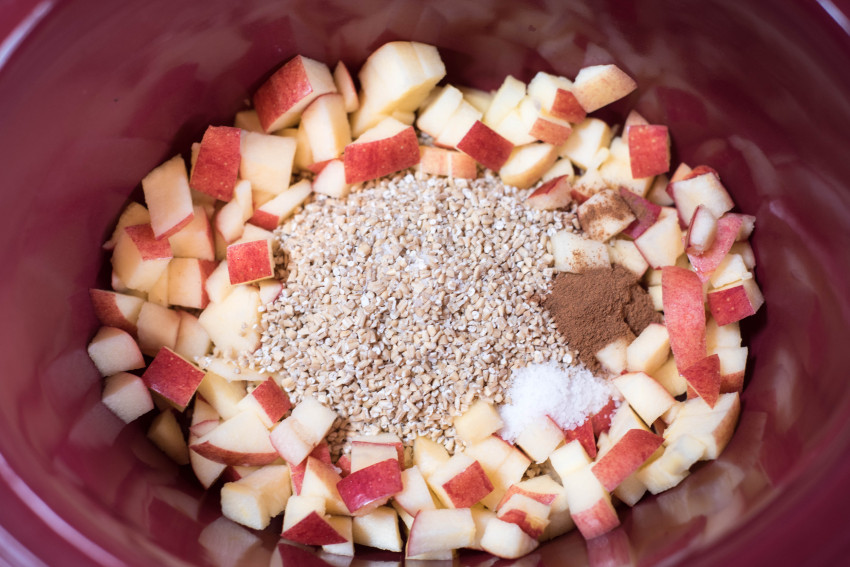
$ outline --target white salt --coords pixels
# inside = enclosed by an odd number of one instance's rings
[[[547,415],[551,417],[562,429],[569,430],[583,423],[587,417],[593,415],[605,406],[611,398],[619,398],[616,390],[608,381],[595,376],[583,366],[570,366],[563,368],[553,363],[531,364],[513,371],[509,395],[512,403],[503,405],[498,409],[505,426],[498,433],[508,442],[513,442],[528,424]]]

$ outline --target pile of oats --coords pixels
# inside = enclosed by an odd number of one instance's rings
[[[523,204],[528,192],[505,186],[492,174],[473,181],[421,178],[408,173],[367,185],[342,200],[318,197],[276,229],[277,259],[283,270],[284,291],[262,316],[262,347],[239,362],[247,367],[272,374],[295,402],[310,394],[339,413],[342,425],[327,438],[336,453],[352,433],[369,434],[384,431],[398,434],[406,443],[424,435],[454,450],[455,434],[451,421],[478,397],[497,403],[505,401],[511,370],[535,363],[571,364],[573,358],[538,299],[546,294],[554,274],[546,241],[556,231],[573,226],[574,213],[559,211],[540,211]]]

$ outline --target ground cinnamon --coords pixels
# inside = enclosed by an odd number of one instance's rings
[[[619,265],[615,265],[611,268],[593,268],[578,274],[562,272],[556,276],[550,293],[544,300],[543,304],[552,315],[557,328],[571,348],[577,351],[579,359],[592,371],[600,371],[600,366],[595,356],[596,352],[618,338],[638,335],[649,323],[661,321],[660,313],[654,310],[651,299],[634,273]]]

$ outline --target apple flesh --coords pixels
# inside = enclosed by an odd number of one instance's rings
[[[533,191],[527,198],[526,203],[532,207],[543,210],[554,210],[566,207],[572,203],[571,187],[567,175],[562,175],[545,182]]]
[[[278,459],[279,455],[270,442],[269,431],[257,415],[250,411],[244,411],[230,418],[199,438],[190,446],[191,450],[208,459],[233,466],[246,466],[267,465]]]
[[[476,527],[471,510],[467,508],[445,509],[422,510],[416,513],[408,538],[406,553],[407,557],[418,556],[429,553],[458,549],[471,546],[474,542]]]
[[[480,463],[476,460],[462,453],[457,453],[433,472],[427,480],[432,489],[443,504],[450,508],[467,508],[479,502],[493,491],[494,486]]]
[[[145,368],[145,362],[141,352],[136,342],[130,334],[123,330],[115,327],[101,327],[87,347],[88,354],[98,370],[104,377],[131,370]]]
[[[155,236],[158,239],[170,237],[191,222],[195,213],[193,206],[188,176],[183,158],[178,155],[155,168],[142,179],[142,187],[150,216],[150,223]]]
[[[573,90],[575,97],[586,112],[592,112],[624,97],[636,89],[637,85],[635,81],[615,65],[609,64],[585,67],[580,70],[574,81]]]
[[[140,377],[126,372],[119,372],[105,378],[101,399],[104,405],[123,421],[129,423],[154,409],[154,404],[149,391]]]
[[[111,259],[115,274],[126,287],[135,290],[146,292],[154,286],[167,268],[173,255],[167,239],[158,240],[155,235],[150,224],[125,226],[118,238]]]
[[[282,513],[291,494],[290,485],[289,469],[284,465],[268,465],[234,482],[225,483],[221,489],[221,506],[223,515],[233,521],[242,525],[259,530],[265,529],[269,524],[272,518]]]

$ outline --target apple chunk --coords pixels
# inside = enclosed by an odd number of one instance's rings
[[[258,240],[229,245],[226,252],[229,276],[231,285],[250,283],[274,277],[274,261],[270,240]]]
[[[178,155],[157,167],[145,176],[142,181],[142,187],[150,215],[152,229],[157,239],[165,238],[174,234],[191,221],[195,213],[193,207],[186,166],[182,157]]]
[[[362,515],[384,504],[393,496],[402,491],[403,487],[397,459],[389,459],[351,473],[338,482],[337,488],[342,499],[350,512],[357,515]]]
[[[323,63],[299,55],[289,60],[273,74],[269,78],[256,92],[253,97],[253,103],[264,131],[270,133],[296,124],[299,120],[302,112],[312,101],[323,94],[336,92],[336,86],[329,68]]]
[[[422,510],[416,513],[409,535],[406,551],[408,557],[417,556],[427,553],[470,547],[474,541],[476,528],[471,510],[467,508],[461,509],[444,509]]]
[[[251,528],[259,530],[266,528],[269,524],[271,519],[284,511],[287,502],[291,494],[289,469],[284,465],[270,465],[261,468],[238,480],[224,484],[221,490],[221,500],[222,514],[233,521]]]
[[[154,409],[154,404],[149,391],[140,377],[124,372],[119,373],[109,376],[104,380],[104,388],[102,394],[102,402],[125,423],[129,423],[148,412]]]
[[[110,376],[117,373],[146,367],[144,359],[140,350],[132,336],[125,331],[114,327],[101,327],[88,346],[87,352],[102,376]]]
[[[190,446],[191,450],[204,457],[213,461],[233,466],[245,466],[268,465],[280,457],[270,442],[269,431],[257,415],[251,411],[244,411],[224,421],[207,433],[200,437]]]
[[[670,165],[670,146],[668,130],[667,126],[634,124],[628,127],[627,131],[630,162],[632,177],[637,178],[651,177],[669,171]]]
[[[237,181],[241,159],[241,129],[227,126],[209,126],[205,132],[201,142],[197,157],[189,179],[189,184],[192,189],[223,201],[230,201]]]
[[[637,86],[636,82],[618,67],[612,64],[585,67],[580,70],[574,81],[573,92],[576,98],[587,113],[592,112],[626,96],[634,90]]]
[[[346,183],[358,183],[382,177],[411,167],[419,163],[420,157],[419,144],[414,128],[392,118],[387,118],[365,132],[354,142],[346,146],[344,156]]]
[[[476,504],[493,491],[494,486],[481,465],[478,461],[462,453],[457,453],[433,472],[427,480],[432,489],[445,506],[451,508],[465,508]]]
[[[150,224],[139,224],[125,227],[119,236],[112,255],[112,263],[115,274],[127,288],[147,292],[158,282],[173,256],[171,248],[167,239],[157,240]]]
[[[689,367],[702,359],[706,356],[706,323],[702,284],[697,274],[689,270],[673,266],[665,266],[662,271],[662,300],[665,313],[665,320],[669,334],[670,344],[677,366],[681,370]]]
[[[744,318],[755,314],[764,302],[764,298],[755,280],[748,278],[708,292],[708,305],[712,315],[719,325],[727,325],[738,321]]]
[[[188,405],[204,377],[204,372],[167,347],[162,347],[141,377],[150,389],[160,394],[182,409]]]
[[[601,455],[591,469],[593,473],[599,480],[604,488],[610,492],[619,486],[626,478],[637,470],[662,444],[664,440],[662,437],[650,432],[639,429],[630,429],[618,440],[611,447],[608,451]]]

